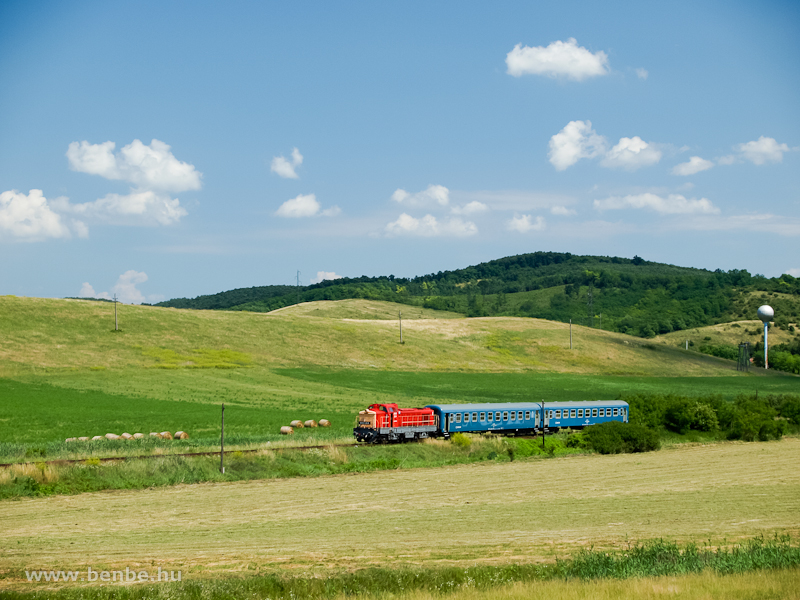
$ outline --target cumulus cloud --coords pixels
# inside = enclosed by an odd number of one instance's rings
[[[288,178],[295,179],[300,178],[296,172],[296,168],[300,166],[303,161],[303,157],[296,146],[292,151],[291,156],[291,161],[288,160],[282,155],[278,157],[273,157],[271,165],[271,171],[283,178]]]
[[[564,78],[576,81],[581,81],[590,77],[606,75],[609,71],[608,57],[605,52],[600,51],[593,53],[584,47],[578,46],[576,38],[569,38],[566,42],[556,41],[546,46],[529,47],[518,44],[506,55],[507,74],[517,77],[527,74],[540,75],[556,78]]]
[[[672,173],[675,175],[684,176],[688,176],[710,169],[714,166],[713,162],[702,158],[698,156],[692,156],[688,162],[679,164],[672,169]]]
[[[485,204],[481,202],[477,201],[472,201],[463,206],[453,206],[450,211],[454,214],[463,215],[467,215],[481,213],[489,210],[489,207]]]
[[[757,140],[737,145],[735,148],[743,159],[747,160],[757,165],[762,165],[768,162],[782,162],[783,157],[783,153],[791,151],[787,144],[780,144],[773,138],[762,136]]]
[[[91,219],[119,225],[173,225],[189,213],[180,204],[179,200],[171,198],[168,194],[147,190],[123,195],[113,193],[93,202],[73,204],[66,199],[60,198],[53,201],[53,207],[58,210]]]
[[[601,162],[601,166],[612,168],[622,168],[626,170],[631,171],[658,163],[662,155],[661,151],[656,148],[651,144],[644,141],[637,135],[632,138],[624,137],[620,139],[619,143],[610,149]]]
[[[440,223],[433,215],[428,214],[421,218],[415,218],[403,212],[397,220],[386,225],[385,230],[388,236],[410,235],[424,237],[437,237],[441,236],[458,237],[464,237],[474,235],[479,231],[474,223],[457,218],[443,219]]]
[[[86,226],[83,222],[75,220],[67,221],[54,211],[43,194],[42,190],[32,189],[27,195],[16,190],[7,191],[0,193],[0,239],[8,239],[22,241],[39,241],[50,238],[70,238],[73,233],[79,237],[85,237],[89,234]]]
[[[276,210],[276,215],[289,218],[296,218],[320,216],[332,217],[338,215],[341,211],[337,205],[321,211],[321,205],[316,199],[315,193],[306,195],[301,194],[296,197],[285,202]]]
[[[515,215],[507,224],[507,228],[511,231],[516,231],[522,233],[527,233],[531,231],[542,231],[545,227],[545,221],[543,217],[538,216],[533,219],[531,215]]]
[[[636,74],[639,79],[645,80],[648,78],[649,74],[647,70],[643,68],[636,68],[635,70]]]
[[[794,276],[792,277],[800,278],[800,268],[790,268],[785,271],[785,273]]]
[[[140,304],[145,301],[145,297],[137,287],[137,285],[144,283],[149,279],[146,273],[133,270],[129,270],[119,276],[116,284],[112,287],[110,292],[104,292],[96,293],[92,285],[88,282],[84,282],[78,296],[86,298],[97,298],[112,299],[115,295],[120,302],[130,304]]]
[[[594,200],[594,207],[599,210],[640,209],[649,209],[662,214],[717,214],[721,211],[706,198],[696,199],[688,199],[678,194],[670,194],[665,198],[652,193],[646,193],[635,195],[629,195],[622,197],[610,197],[605,200]]]
[[[107,179],[127,181],[143,189],[153,189],[176,192],[200,189],[202,175],[193,165],[180,161],[172,154],[170,146],[156,139],[152,140],[150,145],[146,145],[136,138],[132,143],[122,148],[118,153],[114,154],[115,143],[110,141],[100,144],[91,144],[87,141],[70,143],[66,155],[72,170],[97,175]]]
[[[311,279],[309,283],[314,284],[319,283],[325,280],[334,280],[342,278],[342,276],[338,275],[334,272],[318,271],[316,277]]]
[[[449,189],[441,185],[429,185],[427,189],[416,193],[410,193],[403,189],[397,189],[392,195],[392,200],[399,203],[409,206],[427,206],[434,205],[447,206],[449,203]]]
[[[606,150],[606,141],[604,137],[597,134],[592,128],[591,121],[571,121],[558,133],[553,135],[549,143],[550,148],[549,159],[556,169],[561,171],[576,163],[580,158],[592,158],[604,154]]]
[[[577,214],[575,210],[562,206],[553,206],[550,210],[551,214],[559,216],[572,216]]]

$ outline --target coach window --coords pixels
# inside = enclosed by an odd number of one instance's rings
[[[560,410],[556,410],[555,413],[555,417],[556,419],[560,419],[561,417],[561,412]]]
[[[508,421],[508,413],[509,412],[505,411],[503,413],[503,419],[504,421]]]
[[[469,423],[470,421],[470,413],[464,413],[464,423]]]
[[[489,423],[493,421],[493,414],[494,413],[491,412],[487,413]]]
[[[456,423],[461,423],[461,413],[456,413]]]
[[[571,418],[575,418],[576,414],[576,410],[574,409],[573,408],[570,412],[570,416]]]
[[[605,410],[606,409],[603,408],[599,409],[599,416],[601,417],[605,417],[606,415]],[[609,408],[609,412],[608,416],[610,416],[610,410]]]
[[[495,421],[500,421],[501,419],[501,414],[500,412],[496,412],[495,415]]]
[[[478,413],[472,413],[472,422],[477,422],[478,418]]]
[[[530,411],[525,411],[525,420],[529,420],[530,418]]]
[[[452,423],[454,422],[455,418],[454,413],[449,413],[448,418],[449,422]]]
[[[592,409],[592,417],[597,417],[598,414],[598,410],[596,409]],[[602,412],[602,409],[601,410]]]
[[[577,413],[578,418],[582,418],[583,416],[583,411],[582,409],[578,409],[578,415]]]
[[[480,421],[483,422],[486,420],[486,413],[482,413],[484,412],[480,413]]]

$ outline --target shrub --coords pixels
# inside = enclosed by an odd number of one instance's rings
[[[470,447],[471,443],[471,439],[467,436],[459,432],[454,433],[450,439],[453,444],[457,446],[462,448],[466,448]]]
[[[729,439],[740,439],[746,441],[778,439],[787,431],[786,421],[776,421],[777,411],[767,401],[749,397],[739,397],[736,401],[729,434]]]
[[[588,447],[602,454],[608,454],[642,452],[660,449],[660,440],[656,432],[643,426],[629,423],[621,423],[616,420],[591,426],[584,431],[583,437]]]
[[[791,396],[783,399],[779,410],[781,416],[787,419],[792,423],[796,425],[800,425],[800,397],[796,396]]]

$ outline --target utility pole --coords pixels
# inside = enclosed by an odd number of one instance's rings
[[[115,294],[113,298],[114,303],[115,321],[115,331],[118,331],[118,325],[117,308],[117,304],[118,300],[116,294]]]
[[[222,403],[221,412],[221,439],[220,462],[220,471],[223,475],[225,473],[224,460],[224,403]]]
[[[569,328],[570,346],[570,350],[574,349],[573,348],[572,328],[572,320],[570,317],[569,323],[570,327]]]
[[[402,325],[402,313],[403,312],[399,311],[399,318],[400,338],[400,343],[403,344],[403,340]]]

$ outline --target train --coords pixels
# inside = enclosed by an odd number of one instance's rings
[[[359,412],[353,434],[358,442],[369,443],[405,442],[428,438],[448,438],[455,433],[489,433],[511,435],[533,435],[553,433],[563,428],[579,429],[608,421],[628,422],[630,408],[626,402],[617,400],[599,401],[460,404],[434,404],[419,408],[401,408],[395,403],[376,403]]]

